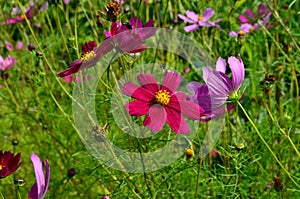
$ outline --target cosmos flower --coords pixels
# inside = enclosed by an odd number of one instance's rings
[[[111,23],[110,32],[109,32],[105,30],[104,33],[106,37],[107,38],[111,38],[113,42],[115,47],[120,51],[122,52],[133,53],[137,53],[142,51],[146,49],[148,47],[147,46],[143,44],[143,40],[147,39],[153,35],[156,31],[156,28],[151,28],[153,25],[153,20],[151,20],[143,27],[141,19],[135,18],[131,18],[129,23],[125,23],[121,24],[120,22],[113,22]]]
[[[9,51],[13,51],[14,49],[19,50],[23,49],[24,47],[24,46],[23,42],[20,41],[19,40],[15,46],[15,49],[13,45],[14,44],[8,43],[10,42],[5,42],[6,47]]]
[[[8,151],[2,152],[4,151],[0,150],[0,179],[5,177],[11,174],[17,170],[21,164],[20,161],[21,153],[18,153],[15,157],[14,154]]]
[[[91,41],[84,43],[82,47],[82,56],[78,59],[74,60],[68,67],[69,68],[59,73],[58,74],[59,77],[64,77],[69,76],[76,73],[80,70],[93,66],[99,59],[104,54],[108,52],[113,48],[109,41],[104,41],[97,49],[97,43],[94,41]]]
[[[177,92],[180,82],[180,75],[175,72],[167,72],[164,77],[162,84],[160,86],[151,74],[139,74],[137,79],[141,87],[131,82],[126,83],[122,87],[124,94],[135,99],[134,101],[130,102],[125,105],[126,109],[131,116],[139,116],[146,115],[143,124],[153,132],[157,132],[161,130],[166,122],[174,132],[181,134],[187,134],[190,130],[187,123],[182,115],[184,115],[191,119],[199,120],[203,112],[202,108],[194,102],[186,100],[187,95],[182,92]]]
[[[4,59],[2,58],[4,57],[0,56],[0,70],[3,71],[7,70],[14,66],[16,62],[16,59],[11,56],[9,56]]]
[[[233,31],[232,31],[228,34],[232,37],[243,37],[247,34],[254,30],[254,28],[251,24],[245,23],[246,24],[242,24],[237,32]]]
[[[50,180],[50,167],[48,163],[48,160],[45,161],[46,173],[46,177],[44,174],[42,163],[42,162],[38,156],[34,153],[31,154],[31,159],[34,170],[35,171],[36,181],[29,191],[28,196],[29,199],[43,199],[48,189],[48,187]]]
[[[243,63],[240,57],[238,59],[232,56],[228,58],[229,67],[230,67],[232,75],[232,80],[225,74],[226,70],[226,60],[222,58],[218,58],[216,65],[216,71],[210,67],[203,68],[203,78],[206,84],[204,84],[197,82],[192,82],[187,85],[187,89],[194,94],[190,99],[198,104],[205,110],[203,116],[200,121],[207,121],[214,118],[218,117],[223,114],[230,111],[235,107],[234,103],[241,99],[243,95],[239,95],[238,91],[244,79],[245,72]]]
[[[214,21],[208,21],[214,14],[214,10],[210,8],[208,8],[204,10],[203,15],[197,15],[195,12],[187,10],[186,12],[186,16],[182,15],[183,14],[178,14],[178,17],[184,21],[193,24],[191,25],[187,26],[183,29],[187,32],[189,32],[194,31],[200,27],[215,27],[213,26],[220,28],[220,27],[217,23],[221,21],[223,19],[218,19]]]

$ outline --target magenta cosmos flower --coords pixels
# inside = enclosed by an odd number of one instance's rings
[[[1,57],[0,55],[0,70],[3,71],[7,70],[14,66],[16,62],[16,59],[11,56],[9,56],[3,59],[2,55]]]
[[[124,105],[131,116],[139,116],[146,115],[143,124],[153,132],[159,132],[163,127],[166,121],[172,130],[180,134],[187,134],[190,130],[188,125],[182,115],[184,115],[191,119],[199,120],[204,111],[200,106],[193,102],[186,100],[187,95],[182,92],[176,92],[180,83],[180,75],[175,72],[167,72],[161,85],[159,85],[153,75],[149,74],[139,74],[137,78],[138,81],[141,86],[136,85],[132,82],[128,82],[122,86],[124,95],[137,99]]]
[[[194,12],[192,11],[186,11],[186,16],[182,15],[183,14],[178,14],[178,17],[184,21],[193,24],[191,25],[187,26],[183,29],[187,32],[189,32],[194,31],[200,27],[215,27],[213,26],[220,28],[220,27],[217,23],[221,21],[223,19],[218,19],[214,21],[208,21],[214,14],[214,10],[210,8],[208,8],[204,10],[203,15],[198,15]]]
[[[145,40],[154,35],[157,29],[152,27],[154,22],[152,19],[143,26],[142,21],[142,20],[136,17],[134,17],[130,19],[130,23],[125,23],[121,24],[120,22],[113,22],[111,23],[110,32],[104,30],[104,33],[106,37],[106,39],[111,38],[113,42],[115,47],[120,51],[122,52],[133,53],[137,53],[142,51],[146,49],[148,47],[142,43]]]
[[[58,74],[59,77],[65,77],[76,73],[80,70],[93,66],[104,54],[110,51],[113,47],[109,41],[104,41],[97,49],[97,43],[94,41],[91,41],[84,43],[82,47],[82,56],[78,59],[74,60],[68,67],[69,68],[59,73]]]
[[[50,180],[50,167],[48,163],[48,160],[45,161],[46,173],[46,177],[44,174],[42,163],[42,162],[38,156],[34,153],[31,154],[31,159],[35,174],[36,178],[36,181],[32,187],[28,194],[28,198],[31,199],[43,199],[48,189],[48,187]]]
[[[246,24],[242,24],[239,29],[239,30],[235,32],[236,31],[232,31],[228,34],[232,37],[243,37],[247,34],[253,31],[254,29],[254,28],[251,24],[245,23]]]
[[[11,174],[17,170],[21,164],[20,161],[21,153],[18,153],[15,157],[14,154],[8,151],[2,152],[4,151],[0,150],[0,179],[5,177]]]
[[[204,108],[204,112],[203,116],[200,121],[207,121],[214,118],[218,117],[223,114],[232,110],[235,106],[234,102],[235,102],[241,99],[242,95],[239,95],[238,91],[244,79],[245,72],[244,67],[242,60],[232,56],[228,58],[229,67],[230,67],[232,75],[232,80],[225,74],[226,70],[226,60],[222,58],[218,58],[216,65],[216,71],[210,67],[203,68],[203,78],[206,84],[204,84],[197,82],[192,82],[187,85],[187,89],[195,95],[191,97],[191,100],[197,103]]]

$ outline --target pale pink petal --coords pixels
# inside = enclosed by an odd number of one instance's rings
[[[204,67],[202,70],[203,74],[203,78],[206,83],[208,81],[208,77],[213,70],[211,67],[207,66],[208,67]]]
[[[132,116],[140,116],[144,115],[148,113],[150,108],[150,103],[144,102],[145,101],[136,100],[131,102],[130,102],[125,105],[125,107],[128,113]]]
[[[198,24],[195,24],[191,25],[184,27],[184,29],[186,32],[190,32],[194,31],[199,28],[199,25]]]
[[[199,21],[198,20],[198,16],[199,17],[195,12],[187,10],[186,12],[186,16],[195,22]]]
[[[195,94],[197,89],[203,86],[204,84],[199,82],[193,81],[189,83],[188,83],[186,87],[189,93],[190,92],[191,94]]]
[[[156,104],[152,106],[151,105],[148,116],[145,118],[144,122],[144,126],[145,126],[151,130],[152,132],[156,132],[160,131],[163,127],[166,120],[167,115],[165,109],[161,105],[157,104]]]
[[[241,14],[239,16],[239,20],[243,23],[247,23],[251,22],[247,17]]]
[[[171,129],[175,132],[179,134],[186,134],[190,132],[190,131],[189,127],[187,123],[184,119],[182,115],[174,109],[169,107],[165,107],[167,114],[167,120],[166,120]]]
[[[244,69],[244,65],[242,61],[243,60],[238,60],[238,59],[232,56],[228,58],[228,60],[229,66],[232,72],[232,79],[233,89],[236,90],[240,87],[244,79],[245,72]]]
[[[190,23],[196,23],[196,21],[194,21],[181,14],[178,14],[178,17],[184,21]]]
[[[153,93],[158,92],[160,88],[156,80],[153,76],[154,75],[148,74],[141,74],[139,75],[138,75],[137,79],[141,86],[146,89],[152,92]]]
[[[219,57],[216,63],[216,70],[224,73],[226,72],[226,60],[221,57]]]
[[[180,83],[180,74],[179,74],[176,72],[172,72],[168,71],[165,75],[164,80],[163,80],[161,89],[163,90],[167,89],[166,90],[172,91],[170,92],[175,92],[177,90]]]
[[[210,8],[208,8],[204,10],[202,17],[203,17],[203,21],[206,21],[210,19],[214,14],[214,10]]]
[[[45,186],[45,177],[43,171],[42,163],[39,157],[34,153],[32,153],[31,156],[32,165],[33,165],[36,178],[37,188],[38,195],[39,197],[37,198],[42,198],[39,196],[42,196]]]
[[[237,37],[238,35],[238,33],[233,31],[232,31],[228,34],[232,37]]]

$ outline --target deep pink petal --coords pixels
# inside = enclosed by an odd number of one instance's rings
[[[123,93],[124,94],[126,95],[145,102],[149,102],[155,99],[155,93],[152,93],[146,89],[142,88],[143,87],[138,86],[132,82],[125,83],[127,84],[122,85],[122,89]]]
[[[153,132],[157,132],[161,130],[162,129],[167,117],[165,109],[161,105],[157,104],[151,106],[149,110],[149,116],[148,114],[144,121],[144,126],[145,126],[151,130]]]
[[[164,80],[163,80],[161,89],[163,90],[167,89],[166,90],[172,91],[170,92],[175,92],[177,90],[180,83],[180,74],[179,74],[176,72],[172,72],[168,71],[165,75]]]
[[[184,29],[186,32],[190,32],[194,31],[199,28],[199,25],[198,24],[195,24],[191,25],[184,27]]]
[[[233,89],[236,90],[240,87],[244,79],[245,72],[244,69],[244,65],[241,59],[239,60],[236,58],[232,56],[228,58],[228,60],[229,66],[232,72],[232,79]]]
[[[152,104],[143,101],[137,100],[130,102],[125,105],[125,107],[128,113],[132,116],[141,116],[147,114],[149,112],[150,106]]]
[[[245,12],[246,16],[247,14],[249,19],[250,17],[250,19],[255,20],[255,17],[253,11],[251,9],[247,9]]]
[[[143,27],[142,20],[140,18],[136,17],[134,17],[130,18],[130,22],[129,20],[131,26],[134,28],[139,28]]]
[[[202,17],[203,17],[203,21],[206,21],[210,19],[214,14],[214,10],[210,8],[208,8],[204,10]]]
[[[137,79],[141,86],[146,89],[150,91],[152,92],[150,93],[156,93],[160,88],[156,80],[153,76],[154,75],[148,74],[142,74],[138,75]]]
[[[204,84],[199,82],[193,81],[189,83],[188,83],[186,87],[189,93],[190,92],[191,94],[195,94],[198,88],[202,87]]]
[[[69,68],[59,73],[58,74],[59,77],[63,77],[71,75],[78,72],[79,71],[82,64],[82,63],[81,59],[77,59],[71,63],[68,67]]]
[[[226,60],[221,57],[219,57],[216,63],[216,70],[224,73],[226,72]]]
[[[174,109],[169,107],[165,107],[167,114],[167,120],[166,120],[171,129],[175,132],[179,134],[186,134],[190,132],[190,131],[189,127],[187,123],[184,119],[182,115]]]
[[[43,194],[41,198],[45,198],[43,197],[45,196],[49,186],[50,180],[50,167],[47,159],[45,162],[46,172],[45,187],[43,191]]]
[[[239,20],[243,23],[247,23],[252,22],[244,15],[240,14],[239,16]]]
[[[143,26],[146,27],[153,27],[154,21],[155,20],[151,19]]]
[[[94,50],[97,46],[97,43],[94,41],[89,41],[85,43],[82,45],[82,54],[85,54],[89,52]]]
[[[28,198],[31,199],[39,199],[38,194],[38,189],[36,181],[31,188],[28,194]]]

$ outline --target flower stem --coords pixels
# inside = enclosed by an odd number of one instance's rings
[[[300,188],[300,187],[297,182],[293,179],[292,175],[288,172],[280,161],[275,154],[263,137],[258,129],[251,118],[250,117],[244,108],[240,103],[240,102],[237,101],[238,104],[240,108],[241,108],[248,120],[250,122],[254,129],[257,134],[261,140],[267,148],[272,155],[276,161],[280,166],[283,170],[288,176],[295,185],[299,188]]]

